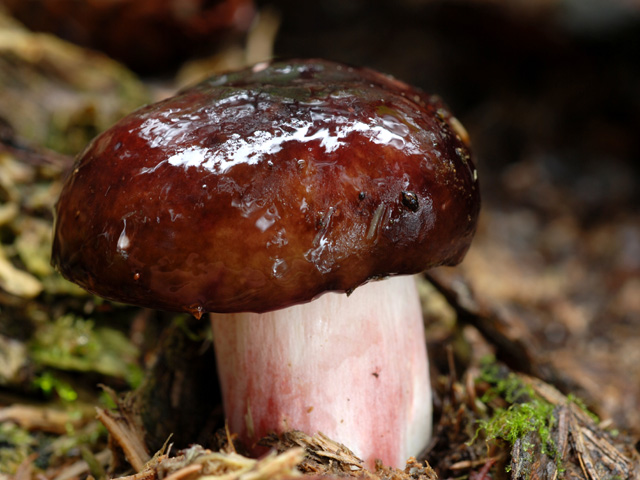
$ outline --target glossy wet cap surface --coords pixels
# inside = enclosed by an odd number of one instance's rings
[[[475,230],[480,203],[476,169],[472,162],[464,130],[439,100],[379,73],[319,60],[301,60],[259,65],[240,72],[213,77],[162,102],[139,109],[96,138],[79,158],[58,201],[52,261],[66,278],[105,298],[147,307],[196,313],[209,312],[268,311],[307,301],[327,291],[350,291],[373,277],[416,273],[437,265],[458,263],[467,251]]]

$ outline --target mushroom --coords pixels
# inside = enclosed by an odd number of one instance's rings
[[[431,432],[430,383],[421,311],[413,275],[438,265],[454,265],[464,257],[474,233],[479,210],[479,189],[466,132],[439,99],[375,71],[319,60],[297,60],[260,64],[246,70],[212,77],[176,96],[138,110],[96,138],[80,156],[58,200],[52,259],[59,272],[89,291],[112,300],[159,309],[190,312],[198,318],[209,311],[228,426],[251,448],[265,434],[292,429],[323,433],[348,446],[371,467],[376,458],[396,467],[425,447]]]

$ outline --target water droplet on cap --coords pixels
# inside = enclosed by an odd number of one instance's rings
[[[272,274],[274,278],[279,279],[283,277],[286,273],[289,268],[287,262],[283,259],[275,259],[272,268]]]
[[[202,306],[194,304],[187,307],[186,306],[186,311],[196,318],[197,320],[201,319],[204,313],[204,310]]]

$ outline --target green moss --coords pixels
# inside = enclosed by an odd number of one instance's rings
[[[45,371],[34,379],[33,383],[35,387],[47,396],[51,396],[55,394],[61,399],[66,402],[73,402],[78,399],[78,395],[74,388],[68,383],[56,377],[49,371]]]
[[[512,405],[507,408],[497,408],[490,420],[479,420],[479,429],[483,431],[487,440],[501,439],[512,445],[518,440],[524,438],[531,433],[536,433],[540,437],[542,453],[554,457],[556,452],[555,444],[551,436],[551,430],[555,424],[554,407],[549,404],[538,399],[525,403]]]
[[[500,439],[512,446],[519,440],[530,438],[530,434],[536,434],[540,441],[540,452],[554,458],[557,452],[555,443],[552,437],[552,430],[556,426],[557,420],[554,414],[556,406],[538,396],[532,387],[524,383],[518,376],[502,367],[491,358],[483,362],[479,380],[487,383],[491,386],[482,397],[480,401],[490,405],[498,398],[507,403],[508,407],[494,407],[491,418],[479,420],[476,438],[481,435],[488,441]],[[584,403],[578,398],[571,394],[566,398],[570,402],[575,404],[580,408],[595,422],[599,422],[598,417],[587,409]],[[557,465],[560,470],[561,466]]]
[[[532,451],[534,447],[529,440],[532,434],[538,437],[540,442],[540,452],[552,458],[556,458],[556,446],[552,436],[552,431],[557,421],[554,415],[555,406],[538,396],[532,388],[524,383],[513,373],[508,371],[490,358],[483,363],[479,381],[488,383],[490,387],[480,400],[493,407],[491,418],[479,420],[476,435],[472,441],[480,437],[484,438],[487,442],[498,440],[504,441],[511,447],[518,441],[522,441],[525,451]],[[498,404],[504,405],[506,402],[507,406],[494,406]]]
[[[536,396],[534,390],[529,386],[525,384],[512,372],[508,372],[490,357],[483,360],[481,372],[479,378],[480,381],[487,382],[491,387],[484,395],[481,400],[486,404],[496,397],[502,397],[507,403],[513,403],[526,401]]]
[[[32,439],[28,432],[12,423],[8,422],[0,423],[0,472],[13,474],[20,464],[31,453]]]
[[[125,335],[114,329],[104,327],[96,328],[93,321],[77,317],[73,315],[64,315],[52,322],[39,328],[29,347],[32,358],[41,366],[70,371],[93,372],[124,379],[133,387],[137,386],[142,378],[142,371],[136,364],[138,352],[136,348]],[[44,390],[50,387],[56,389],[59,385],[52,383],[50,378],[46,377],[41,380],[40,388]],[[68,396],[68,392],[63,388],[56,393]]]

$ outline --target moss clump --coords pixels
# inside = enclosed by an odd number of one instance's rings
[[[93,321],[77,317],[73,315],[64,315],[38,329],[34,339],[30,345],[30,353],[35,362],[41,366],[69,371],[94,372],[126,380],[130,385],[135,387],[140,383],[142,376],[140,369],[136,364],[138,350],[125,335],[118,331],[107,327],[96,328]]]
[[[527,442],[534,434],[539,440],[540,453],[554,458],[557,456],[556,446],[552,436],[552,431],[558,422],[554,414],[555,406],[538,396],[531,387],[527,385],[513,373],[507,371],[492,360],[484,361],[479,381],[490,385],[480,400],[492,408],[492,417],[478,421],[479,426],[474,439],[482,436],[487,441],[503,440],[512,446],[518,441]],[[527,445],[525,450],[531,450],[534,445]]]
[[[45,371],[34,378],[33,385],[46,396],[49,397],[55,393],[57,397],[66,402],[74,402],[78,397],[76,390],[67,382],[58,378],[50,371]]]
[[[496,409],[491,419],[479,421],[479,428],[484,431],[487,440],[502,439],[512,445],[517,441],[526,437],[531,433],[537,433],[541,441],[541,450],[543,454],[554,456],[556,452],[555,445],[550,433],[555,423],[555,419],[553,415],[554,407],[539,400],[535,399],[530,402],[512,405],[507,408],[500,408]]]

